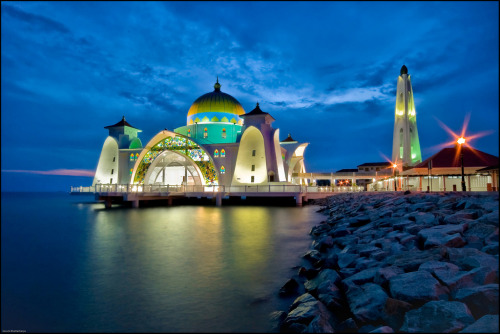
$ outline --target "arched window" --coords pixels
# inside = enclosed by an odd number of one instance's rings
[[[133,169],[130,169],[130,175],[132,175],[133,171]]]
[[[225,174],[225,167],[223,166],[221,166],[220,171],[221,174]]]
[[[225,140],[226,136],[226,130],[224,127],[222,130],[222,138],[224,138]]]
[[[130,156],[130,161],[134,161],[134,155],[132,152]]]
[[[216,149],[214,152],[214,156],[215,158],[219,157],[219,151]]]
[[[139,153],[136,153],[135,158],[136,161],[139,157]]]
[[[191,131],[189,128],[188,131],[187,136],[190,137],[191,137]]]
[[[222,149],[221,152],[220,156],[221,154],[221,158],[224,158],[226,154],[224,149]]]
[[[204,128],[204,133],[203,137],[206,138],[208,137],[208,129],[206,128]]]

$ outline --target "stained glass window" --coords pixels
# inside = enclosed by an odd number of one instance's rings
[[[221,166],[220,171],[221,174],[225,174],[225,167],[223,166]]]
[[[136,153],[135,158],[136,161],[139,157],[139,153]]]
[[[207,138],[208,136],[208,129],[206,128],[204,128],[204,138]]]
[[[226,154],[224,149],[222,149],[221,152],[221,154],[220,154],[222,158],[224,158]]]
[[[214,152],[214,156],[215,158],[219,157],[219,151],[216,149]]]
[[[130,156],[130,161],[133,161],[134,159],[134,155],[132,152]]]
[[[222,138],[224,138],[225,140],[226,136],[226,130],[224,127],[222,130]]]
[[[191,131],[192,130],[188,129],[188,133],[187,136],[190,137],[191,137]]]
[[[132,175],[133,171],[133,169],[130,169],[130,175]]]

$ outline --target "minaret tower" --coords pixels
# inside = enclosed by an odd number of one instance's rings
[[[416,114],[410,76],[407,68],[404,64],[400,71],[400,76],[398,77],[397,86],[394,129],[393,140],[392,161],[397,161],[399,165],[402,161],[402,166],[412,166],[422,161],[416,121]]]

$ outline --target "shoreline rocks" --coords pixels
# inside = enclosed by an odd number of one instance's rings
[[[406,193],[347,193],[334,195],[318,202],[327,219],[311,229],[312,242],[311,249],[303,257],[310,265],[299,268],[299,273],[285,283],[280,294],[297,297],[288,310],[273,312],[274,332],[310,333],[357,332],[392,333],[398,332],[498,332],[499,270],[498,260],[499,226],[499,193]]]

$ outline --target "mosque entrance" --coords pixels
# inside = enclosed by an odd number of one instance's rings
[[[163,151],[154,161],[149,168],[145,176],[144,181],[144,185],[202,185],[202,179],[198,168],[193,162],[184,155],[173,151]]]

